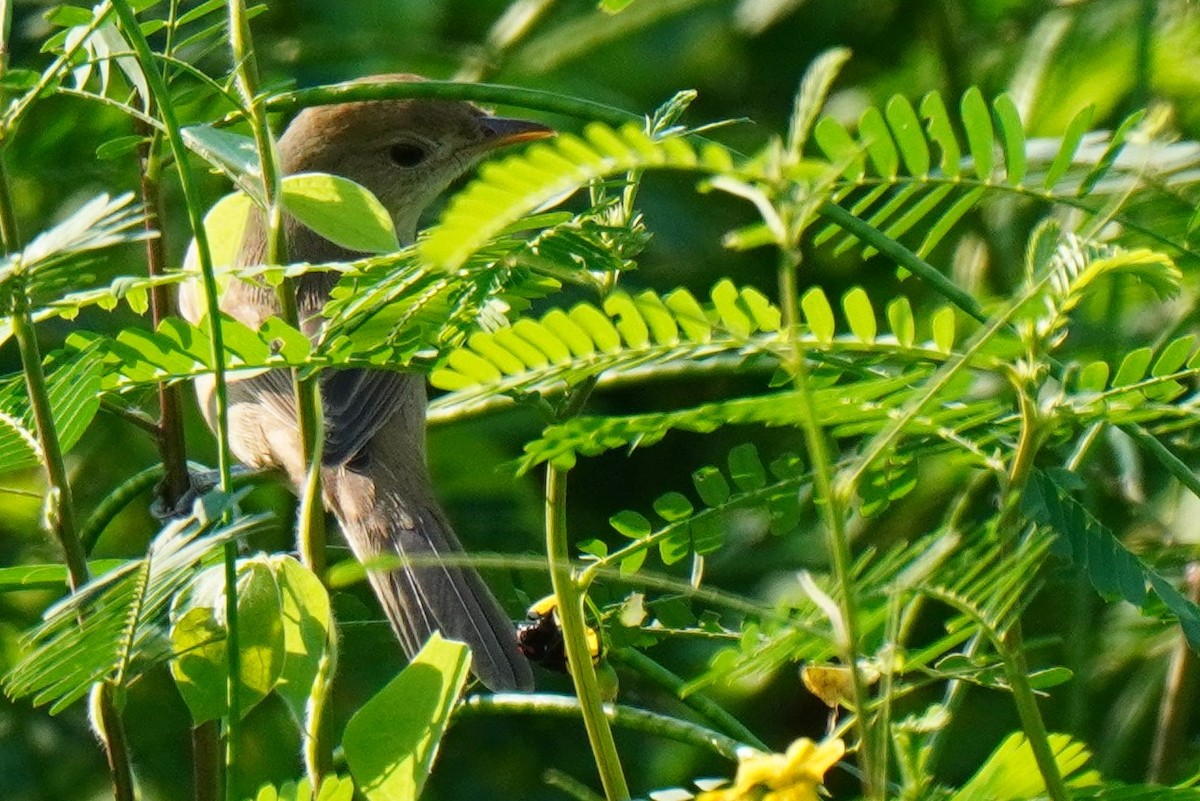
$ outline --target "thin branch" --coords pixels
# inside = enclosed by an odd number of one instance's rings
[[[583,595],[570,564],[566,517],[566,471],[552,464],[547,469],[546,492],[546,546],[551,568],[551,576],[571,673],[588,736],[608,801],[626,801],[630,796],[608,720],[605,716],[591,654],[588,648],[583,610]]]
[[[742,752],[753,747],[722,734],[690,722],[624,705],[604,704],[602,708],[603,719],[616,726],[649,734],[702,748],[735,762]],[[568,695],[556,695],[537,693],[503,693],[499,694],[471,696],[463,700],[455,710],[455,717],[502,713],[511,714],[530,714],[576,718],[585,713],[579,699]]]

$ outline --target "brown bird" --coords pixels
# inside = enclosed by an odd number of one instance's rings
[[[474,673],[492,690],[531,688],[532,671],[517,647],[513,624],[474,568],[441,564],[439,558],[462,550],[431,485],[425,461],[425,382],[421,375],[384,370],[329,370],[319,378],[324,422],[323,484],[325,502],[360,562],[384,555],[423,559],[424,564],[368,573],[370,581],[406,653],[412,657],[434,630],[471,646]],[[371,190],[390,212],[401,244],[414,241],[421,212],[458,177],[489,152],[503,146],[552,135],[554,131],[537,123],[491,116],[470,103],[426,100],[383,100],[311,107],[298,114],[278,142],[283,173],[326,172],[354,180]],[[296,488],[303,485],[306,466],[300,449],[291,378],[286,371],[275,370],[244,379],[229,377],[230,444],[235,457],[250,468],[282,468]],[[253,328],[280,311],[274,289],[264,285],[234,280],[222,295],[221,310]],[[324,239],[292,218],[285,217],[287,259],[292,262],[334,262],[362,257]],[[297,303],[303,328],[312,337],[319,329],[322,310],[337,274],[313,272],[297,279]],[[237,260],[240,266],[261,263],[265,253],[265,229],[260,215],[252,215]],[[204,312],[194,281],[181,291],[181,309],[195,323]],[[196,381],[200,405],[211,427],[215,416],[212,377]],[[383,76],[417,81],[416,76]]]

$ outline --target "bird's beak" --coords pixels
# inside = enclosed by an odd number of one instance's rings
[[[490,116],[482,119],[481,123],[486,138],[482,146],[483,150],[489,151],[510,145],[548,138],[557,135],[555,130],[542,124],[526,120]]]

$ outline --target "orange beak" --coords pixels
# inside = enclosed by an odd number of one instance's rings
[[[556,130],[544,125],[527,120],[489,116],[482,119],[481,124],[487,138],[483,145],[483,150],[491,150],[511,145],[537,140],[549,138],[556,135]]]

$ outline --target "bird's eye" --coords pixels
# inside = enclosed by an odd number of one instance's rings
[[[411,143],[398,143],[390,147],[389,157],[396,165],[407,168],[415,167],[425,160],[428,154],[426,150],[419,145]]]

